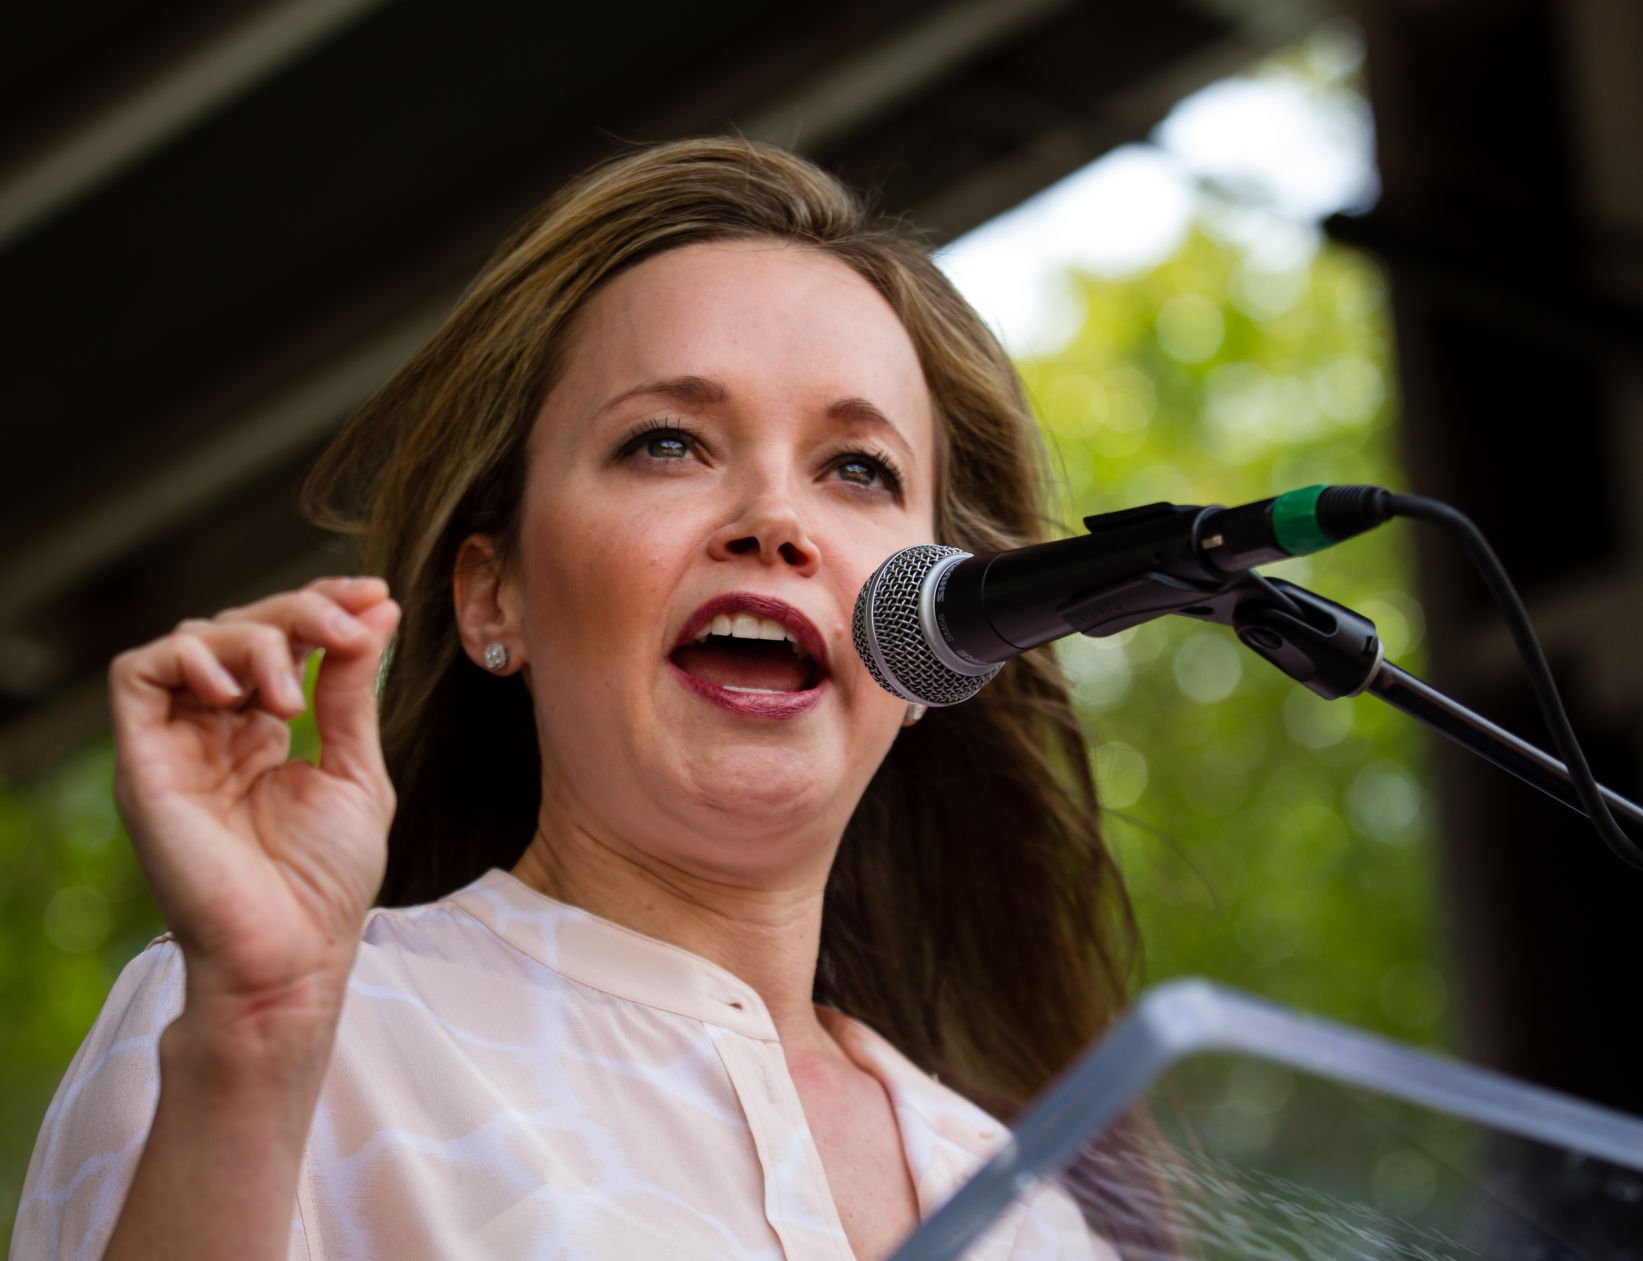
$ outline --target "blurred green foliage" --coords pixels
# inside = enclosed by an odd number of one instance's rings
[[[1324,701],[1241,647],[1228,629],[1170,617],[1109,638],[1063,640],[1062,649],[1095,750],[1108,834],[1128,874],[1147,952],[1146,982],[1197,973],[1315,1012],[1426,1044],[1447,1042],[1447,1000],[1435,942],[1430,798],[1420,728],[1371,697]],[[1059,352],[1021,365],[1056,451],[1069,505],[1080,515],[1151,502],[1236,503],[1319,482],[1401,485],[1395,453],[1388,328],[1382,279],[1365,258],[1327,243],[1284,252],[1254,248],[1247,215],[1206,202],[1199,224],[1169,259],[1141,276],[1119,280],[1073,277],[1077,330]],[[1268,569],[1368,615],[1378,625],[1391,659],[1419,673],[1422,624],[1405,529],[1395,524],[1331,550]]]

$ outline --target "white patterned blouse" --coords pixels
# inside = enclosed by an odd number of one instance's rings
[[[428,906],[370,912],[309,1139],[293,1215],[289,1257],[303,1261],[440,1258],[680,1259],[684,1261],[853,1261],[822,1165],[769,1015],[753,989],[709,961],[543,896],[495,868],[464,889]],[[184,1001],[181,949],[162,936],[127,966],[60,1086],[35,1146],[13,1235],[13,1259],[99,1257],[111,1232],[153,1117],[158,1091],[157,1039]],[[927,1217],[1007,1136],[997,1121],[927,1076],[861,1023],[822,1008],[822,1019],[852,1059],[886,1087],[922,1214]],[[1070,1199],[1052,1191],[1012,1210],[967,1255],[975,1261],[1093,1261],[1115,1255],[1087,1233]]]

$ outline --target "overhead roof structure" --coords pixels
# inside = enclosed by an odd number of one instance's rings
[[[1375,213],[1330,228],[1383,258],[1391,280],[1410,467],[1415,486],[1472,512],[1518,574],[1606,778],[1622,792],[1639,784],[1643,663],[1635,648],[1643,603],[1643,112],[1643,7],[1631,0],[857,0],[814,13],[750,0],[592,5],[424,0],[179,1],[159,9],[84,0],[77,4],[12,6],[0,24],[0,278],[8,369],[0,379],[0,778],[35,771],[102,728],[107,659],[177,622],[299,581],[344,562],[294,511],[299,478],[329,437],[431,330],[497,240],[563,178],[626,142],[729,130],[791,144],[881,195],[940,241],[975,226],[1122,142],[1143,137],[1176,99],[1345,11],[1364,26],[1384,194]],[[1465,1018],[1478,1053],[1505,1068],[1643,1113],[1642,1046],[1613,1028],[1640,886],[1565,813],[1460,757],[1444,760],[1445,858]],[[1453,547],[1433,540],[1422,551],[1435,680],[1529,735],[1539,734],[1504,635]]]
[[[341,564],[293,509],[299,476],[340,423],[424,340],[504,232],[569,175],[626,142],[730,130],[795,146],[869,187],[941,240],[982,222],[1121,142],[1143,136],[1179,96],[1302,33],[1323,9],[1304,0],[1246,5],[1180,0],[1138,6],[1061,0],[884,0],[833,7],[826,18],[750,0],[567,6],[510,0],[458,7],[439,0],[274,0],[261,4],[176,3],[157,10],[89,0],[70,6],[20,6],[7,16],[0,121],[0,292],[6,296],[8,371],[0,381],[6,436],[0,486],[0,775],[28,773],[102,724],[102,679],[111,654],[174,624]]]

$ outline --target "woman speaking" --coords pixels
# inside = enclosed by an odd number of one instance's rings
[[[170,932],[127,966],[47,1113],[21,1203],[12,1256],[144,1258],[878,1258],[886,1255],[1003,1141],[1006,1120],[1098,1034],[1122,1000],[1131,934],[1122,887],[1099,837],[1086,750],[1052,656],[1022,657],[973,703],[924,716],[876,688],[850,646],[851,607],[862,582],[891,551],[933,539],[981,552],[1039,539],[1044,469],[1033,421],[1008,358],[919,246],[869,218],[831,176],[777,148],[713,138],[641,150],[592,170],[557,195],[506,243],[429,343],[336,440],[308,487],[319,520],[362,534],[366,570],[195,621],[117,659],[111,671],[119,804]],[[1042,1191],[999,1220],[975,1257],[1110,1257],[1064,1193]],[[288,759],[288,720],[303,708],[302,663],[317,648],[318,765]]]

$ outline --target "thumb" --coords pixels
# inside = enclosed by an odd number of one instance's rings
[[[336,649],[326,650],[314,686],[314,715],[321,746],[320,770],[363,784],[387,776],[380,743],[376,690],[383,655],[400,620],[400,608],[389,598],[353,615],[372,632],[356,649],[345,652]]]

